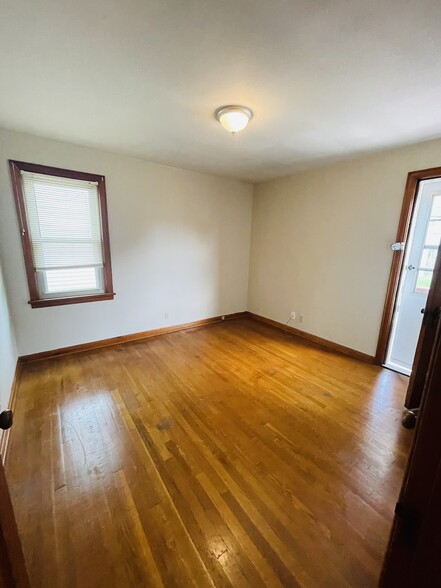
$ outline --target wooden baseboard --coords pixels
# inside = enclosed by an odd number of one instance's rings
[[[320,337],[295,328],[251,312],[247,312],[246,316],[254,320],[261,322],[299,337],[314,343],[332,351],[349,356],[371,364],[375,363],[375,357]]]
[[[224,320],[230,320],[243,318],[247,315],[247,311],[218,316],[187,323],[165,327],[157,329],[125,335],[67,347],[35,353],[23,356],[19,359],[24,363],[50,358],[58,356],[82,352],[105,347],[117,345],[125,343],[172,333],[178,331],[188,330],[221,322]]]
[[[11,388],[10,399],[9,398],[8,408],[15,412],[17,396],[18,387],[21,371],[23,361],[18,357],[13,380]],[[5,464],[6,460],[9,440],[10,434],[11,429],[7,429],[2,431],[0,439],[0,453],[3,464]]]
[[[19,365],[25,363],[65,355],[72,354],[149,338],[167,334],[179,331],[187,330],[218,323],[224,320],[228,320],[248,318],[261,322],[299,337],[319,345],[324,348],[352,357],[371,364],[375,362],[375,358],[370,355],[308,333],[306,332],[248,311],[244,311],[222,316],[218,316],[187,323],[160,328],[86,343],[27,355],[20,357],[16,367],[18,371]],[[16,382],[17,371],[14,380]]]

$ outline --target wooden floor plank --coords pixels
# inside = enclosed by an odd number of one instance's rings
[[[16,421],[10,440],[7,473],[33,588],[67,588],[192,586],[367,588],[376,586],[412,435],[400,422],[407,381],[405,377],[326,350],[252,320],[239,320],[102,349],[25,364],[18,387]]]

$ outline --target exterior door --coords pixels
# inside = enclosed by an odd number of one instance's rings
[[[413,409],[420,407],[423,392],[427,377],[430,362],[435,342],[439,318],[439,310],[441,307],[441,247],[438,254],[431,286],[425,308],[422,326],[415,356],[414,365],[407,392],[405,403],[406,408]]]
[[[429,588],[441,586],[441,437],[440,432],[441,410],[441,331],[440,322],[438,318],[422,401],[421,408],[417,422],[414,441],[401,491],[380,581],[380,588],[408,588],[412,587]],[[441,308],[433,315],[439,317]]]
[[[425,308],[433,274],[438,248],[441,237],[441,178],[421,181],[419,189],[416,206],[410,231],[408,243],[395,309],[385,365],[407,375],[411,373],[423,318],[423,312]]]
[[[0,454],[0,588],[29,588],[30,586],[23,553],[20,539],[18,533],[15,517],[11,500],[4,468],[2,456]]]

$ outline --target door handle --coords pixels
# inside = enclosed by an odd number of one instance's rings
[[[436,307],[431,310],[425,308],[421,309],[421,312],[424,316],[423,320],[423,324],[425,324],[431,319],[432,323],[431,321],[432,326],[433,326],[438,322],[441,317],[441,307]]]
[[[405,268],[408,270],[414,270],[415,268],[416,267],[412,265],[409,265]]]
[[[10,428],[12,428],[11,427],[13,423],[13,411],[11,410],[6,410],[0,413],[0,429],[6,430]]]

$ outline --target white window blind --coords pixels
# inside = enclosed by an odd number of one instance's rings
[[[86,181],[22,171],[25,206],[33,257],[33,261],[41,297],[53,297],[103,292],[103,257],[102,234],[99,198],[97,183]]]

